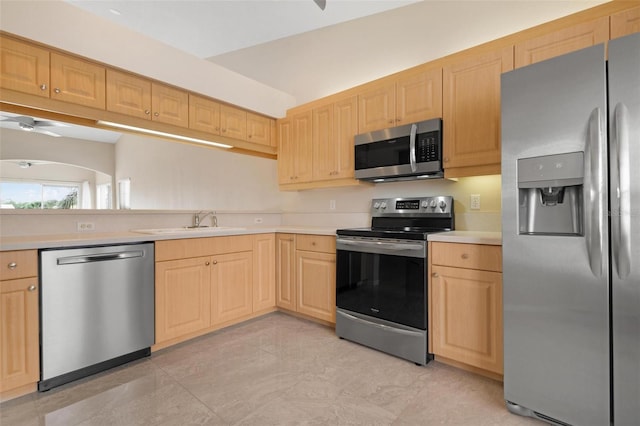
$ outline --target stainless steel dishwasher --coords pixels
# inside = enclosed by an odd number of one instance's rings
[[[41,378],[37,390],[43,391],[150,354],[150,347],[154,342],[154,243],[138,244],[44,250],[40,250],[41,294]]]

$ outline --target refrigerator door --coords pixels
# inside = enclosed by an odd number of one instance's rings
[[[609,42],[609,105],[610,127],[611,224],[612,270],[613,413],[615,425],[636,425],[640,420],[639,402],[640,398],[640,167],[640,72],[640,33]]]
[[[576,425],[609,425],[609,262],[607,205],[607,138],[606,71],[603,44],[502,74],[502,198],[504,333],[504,390],[508,408],[513,412]]]

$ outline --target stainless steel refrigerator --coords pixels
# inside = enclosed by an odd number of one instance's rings
[[[578,425],[640,425],[640,33],[608,42],[608,47],[599,45],[506,73],[502,77],[502,202],[504,321],[504,391],[508,409],[517,414],[534,416],[552,423]]]

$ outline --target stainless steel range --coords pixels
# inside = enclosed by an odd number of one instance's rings
[[[449,196],[429,197],[374,199],[371,204],[372,224],[370,228],[344,229],[337,230],[336,311],[336,334],[341,337],[423,365],[433,358],[427,351],[427,236],[431,233],[454,230],[453,198]]]

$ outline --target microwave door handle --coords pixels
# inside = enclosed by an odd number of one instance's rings
[[[417,171],[416,152],[416,142],[417,130],[417,126],[415,123],[411,125],[410,140],[410,164],[412,173]]]

